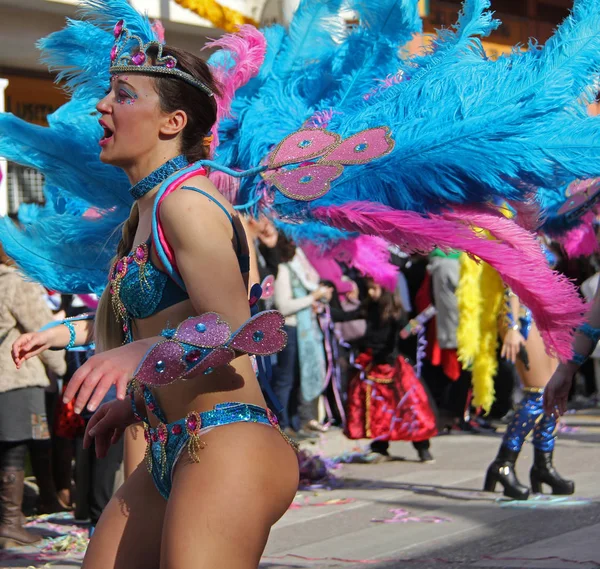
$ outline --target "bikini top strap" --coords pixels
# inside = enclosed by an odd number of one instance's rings
[[[199,163],[195,163],[171,176],[161,184],[155,199],[152,218],[152,229],[151,236],[156,254],[168,275],[185,291],[185,285],[177,270],[175,256],[165,237],[159,218],[160,208],[163,199],[178,187],[182,183],[195,176],[201,175],[206,176],[208,171]]]

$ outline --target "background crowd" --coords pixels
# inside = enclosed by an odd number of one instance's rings
[[[407,256],[390,247],[389,260],[397,269],[393,289],[322,253],[317,246],[299,247],[265,218],[247,220],[247,229],[256,254],[252,261],[255,281],[267,282],[261,308],[275,308],[284,313],[288,344],[271,362],[270,392],[276,396],[271,403],[287,436],[298,441],[315,441],[333,429],[341,429],[351,439],[370,439],[363,458],[366,463],[389,460],[389,440],[411,441],[422,463],[434,461],[430,439],[437,435],[460,431],[477,432],[494,430],[496,423],[509,423],[514,406],[522,396],[519,377],[512,362],[498,354],[498,370],[494,379],[495,400],[489,414],[472,406],[471,372],[463,367],[456,356],[459,315],[456,292],[460,276],[459,252],[435,251],[428,256]],[[24,516],[72,510],[77,520],[90,520],[91,531],[112,494],[122,480],[123,442],[113,446],[105,459],[97,459],[93,448],[83,449],[83,434],[90,415],[76,415],[71,405],[63,405],[60,395],[68,380],[90,353],[49,351],[16,370],[10,356],[11,343],[22,332],[36,330],[51,321],[95,309],[94,297],[58,295],[24,279],[3,253],[0,264],[0,444],[0,544],[8,536],[28,545],[39,539],[22,527]],[[557,260],[557,269],[576,282],[583,297],[592,298],[599,280],[600,257],[568,259],[558,244],[549,244]],[[582,367],[570,400],[573,407],[598,405],[598,359],[593,358]]]

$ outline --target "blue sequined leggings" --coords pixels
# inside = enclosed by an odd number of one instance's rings
[[[506,431],[502,445],[513,451],[520,451],[527,435],[534,429],[533,444],[536,449],[546,452],[551,452],[554,448],[557,419],[544,413],[543,408],[543,389],[524,389],[524,396],[517,408],[514,416]]]

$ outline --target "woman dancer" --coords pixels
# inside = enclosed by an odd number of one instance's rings
[[[421,462],[432,463],[433,458],[429,450],[430,444],[429,439],[437,434],[436,417],[427,391],[416,375],[412,367],[398,352],[400,325],[403,309],[398,296],[382,287],[371,279],[367,279],[369,300],[367,306],[367,331],[361,342],[362,352],[355,361],[360,370],[349,383],[346,435],[351,439],[372,438],[371,449],[373,455],[368,458],[369,462],[389,460],[389,441],[402,440],[412,442]]]
[[[569,495],[574,493],[574,481],[563,479],[553,466],[553,455],[557,422],[556,415],[544,412],[543,394],[545,386],[556,369],[558,362],[546,353],[542,338],[535,324],[532,320],[530,311],[521,305],[518,298],[508,290],[503,346],[500,355],[515,364],[524,387],[524,394],[507,429],[496,458],[488,469],[484,487],[484,491],[494,491],[498,482],[503,486],[505,496],[524,501],[529,495],[529,488],[521,484],[516,476],[515,463],[528,434],[533,430],[534,462],[530,472],[531,489],[536,493],[542,493],[542,484],[549,485],[553,494]]]
[[[271,311],[270,329],[258,315],[249,324],[247,243],[239,218],[207,179],[205,169],[187,165],[207,156],[204,140],[216,119],[215,93],[219,90],[203,60],[173,47],[143,44],[128,52],[130,33],[122,20],[114,28],[117,41],[111,68],[112,81],[105,97],[96,104],[104,134],[100,141],[102,162],[119,167],[128,175],[135,203],[124,228],[115,263],[96,316],[95,333],[98,352],[73,376],[64,398],[76,397],[75,410],[94,410],[111,384],[117,384],[118,399],[99,408],[87,427],[85,445],[95,442],[98,455],[102,457],[130,424],[143,419],[148,444],[146,465],[140,465],[107,506],[96,528],[83,563],[84,568],[216,567],[257,568],[270,528],[287,509],[297,490],[298,464],[294,451],[274,427],[277,420],[268,412],[248,355],[255,343],[254,353],[268,354],[265,341],[282,348],[281,333],[275,329],[279,343],[273,341],[273,328],[283,324],[279,314]],[[64,325],[20,337],[12,347],[17,366],[48,348],[87,343],[92,335],[92,321],[66,321]],[[159,230],[175,262],[182,288],[169,276],[151,241]],[[170,176],[169,193],[157,202],[158,187]],[[129,380],[137,376],[139,389],[130,390],[132,402],[124,399]],[[160,213],[153,220],[153,207],[160,205]],[[176,330],[168,329],[173,323],[184,323]]]

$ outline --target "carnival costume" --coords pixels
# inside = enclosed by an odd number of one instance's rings
[[[288,224],[308,223],[383,237],[407,250],[430,250],[436,246],[467,251],[492,264],[531,310],[549,349],[565,359],[571,356],[571,331],[581,320],[583,306],[571,284],[554,274],[547,266],[534,238],[513,221],[504,219],[490,202],[499,197],[519,206],[530,201],[531,187],[557,188],[573,179],[598,175],[600,154],[596,141],[600,122],[580,112],[600,63],[600,0],[578,0],[571,15],[544,46],[491,61],[486,58],[478,38],[496,28],[487,0],[467,0],[455,30],[443,30],[426,53],[406,59],[397,51],[420,27],[416,0],[347,1],[359,16],[359,25],[348,31],[340,15],[341,0],[303,0],[287,32],[278,26],[266,30],[267,52],[261,35],[245,26],[238,39],[220,40],[227,53],[213,65],[215,76],[227,87],[219,102],[218,161],[202,161],[147,182],[162,185],[155,201],[151,244],[171,280],[182,286],[174,259],[158,223],[158,209],[165,193],[208,168],[242,180],[236,202],[247,209],[267,207],[273,216]],[[30,125],[10,115],[0,115],[0,155],[44,172],[47,203],[22,231],[5,218],[0,226],[0,238],[6,250],[29,276],[56,290],[78,293],[99,292],[106,284],[106,273],[117,239],[115,230],[128,216],[132,200],[124,173],[99,161],[95,145],[102,132],[93,115],[96,101],[102,98],[111,72],[150,73],[185,81],[210,96],[209,88],[177,67],[175,57],[164,56],[156,30],[124,0],[86,0],[82,21],[69,21],[65,29],[41,41],[44,58],[71,90],[71,100],[49,117],[49,128]],[[257,315],[236,333],[222,329],[218,318],[209,325],[199,316],[189,322],[222,332],[210,344],[198,339],[199,329],[182,338],[182,322],[173,336],[154,346],[138,368],[137,383],[161,385],[230,361],[240,352],[264,355],[282,347],[276,315]],[[150,314],[172,294],[151,265],[143,247],[111,270],[114,303],[127,338],[133,313]],[[177,451],[169,442],[176,424],[151,434],[153,465],[160,453],[160,473],[153,471],[157,487],[174,462]],[[202,425],[197,419],[185,424],[192,457]],[[126,300],[130,285],[151,298]],[[474,226],[487,229],[495,239],[483,238]],[[225,118],[236,89],[232,119]],[[228,422],[230,407],[216,410]],[[261,420],[248,408],[244,420]],[[258,76],[239,89],[257,71],[256,62],[262,63]]]
[[[505,287],[496,271],[484,263],[477,263],[463,254],[461,261],[461,275],[457,294],[460,310],[458,335],[460,360],[473,371],[473,404],[489,412],[494,399],[493,380],[498,368],[497,354],[499,318],[504,318],[504,329],[518,331],[527,342],[533,326],[531,312],[526,306],[520,305],[518,315],[513,315],[511,305],[512,292]],[[507,427],[497,456],[488,469],[483,490],[493,492],[498,482],[502,484],[506,496],[520,500],[529,498],[529,489],[520,483],[515,473],[515,464],[527,436],[533,431],[534,463],[530,472],[531,487],[534,493],[542,493],[542,483],[549,485],[553,494],[573,494],[575,482],[561,478],[553,465],[553,454],[558,424],[556,416],[545,413],[543,409],[543,388],[525,387],[523,397],[516,407],[513,417]],[[550,267],[556,263],[556,257],[547,247],[542,246]],[[529,370],[528,353],[523,345],[518,357]]]

